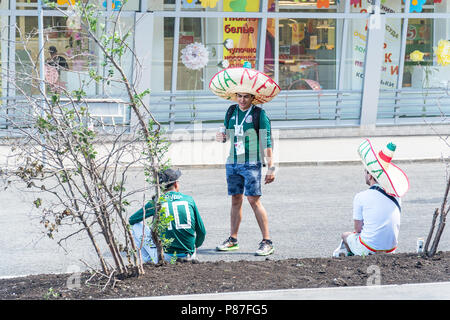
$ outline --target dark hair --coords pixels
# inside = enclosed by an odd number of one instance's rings
[[[50,46],[49,48],[49,52],[52,53],[57,53],[57,50],[55,46]]]
[[[168,184],[163,187],[164,191],[166,191],[170,189],[175,185],[176,181],[173,182]]]
[[[372,179],[373,177],[373,180],[377,183],[378,183],[377,179],[370,173],[371,172],[366,169],[368,168],[365,168],[365,174],[369,174]]]

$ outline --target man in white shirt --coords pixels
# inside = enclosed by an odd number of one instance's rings
[[[341,245],[334,251],[333,256],[337,257],[341,255],[358,255],[362,256],[377,253],[385,253],[394,252],[397,247],[400,224],[401,203],[400,197],[404,195],[410,186],[407,178],[403,171],[390,162],[396,147],[394,144],[390,143],[383,150],[378,153],[375,152],[367,138],[360,146],[358,150],[365,168],[364,172],[366,184],[370,187],[369,189],[358,193],[354,198],[353,205],[354,232],[345,232],[341,235],[342,239]]]
[[[400,209],[394,202],[381,192],[375,189],[369,189],[359,193],[354,197],[353,206],[354,232],[346,232],[342,234],[343,241],[348,251],[356,255],[367,255],[379,252],[393,252],[397,247],[400,224]],[[381,187],[369,172],[365,170],[365,175],[366,183],[371,187]]]

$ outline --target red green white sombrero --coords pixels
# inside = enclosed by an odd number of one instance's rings
[[[227,100],[237,101],[236,97],[236,93],[248,93],[254,95],[255,97],[252,102],[254,104],[259,104],[271,101],[281,90],[277,83],[264,73],[247,67],[245,63],[243,67],[234,67],[221,70],[213,76],[209,84],[209,88],[214,94]]]
[[[397,146],[391,142],[386,145],[383,150],[376,152],[368,139],[366,139],[358,146],[358,153],[366,169],[378,182],[388,194],[398,197],[402,197],[409,189],[409,180],[405,173],[399,168],[391,162],[393,156]]]

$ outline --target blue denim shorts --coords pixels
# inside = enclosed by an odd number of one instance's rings
[[[245,190],[245,196],[261,196],[261,163],[254,164],[250,164],[246,163],[241,164],[226,164],[226,176],[228,188],[228,195],[244,194],[244,188]]]

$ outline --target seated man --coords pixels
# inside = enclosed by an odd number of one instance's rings
[[[196,249],[202,245],[206,233],[204,225],[195,203],[192,197],[179,192],[179,178],[181,174],[180,170],[168,169],[161,173],[159,179],[163,187],[164,192],[163,196],[165,200],[161,205],[165,210],[166,215],[170,214],[173,218],[164,234],[166,239],[174,239],[171,243],[165,250],[165,260],[170,261],[173,257],[178,258],[184,258],[188,260],[196,258]],[[144,262],[158,263],[157,251],[153,241],[150,230],[143,220],[144,209],[142,208],[129,218],[129,222],[132,227],[133,236],[137,247],[141,246],[143,231],[145,233],[143,246],[141,251]],[[150,201],[145,206],[145,219],[154,215],[154,202]]]
[[[409,182],[405,173],[391,162],[392,157],[396,148],[395,144],[389,143],[383,150],[378,153],[375,152],[369,140],[367,138],[359,147],[358,152],[365,167],[364,174],[366,183],[370,188],[357,194],[354,198],[353,205],[354,232],[346,232],[342,234],[342,238],[341,245],[334,251],[333,256],[337,257],[341,255],[367,255],[377,253],[383,253],[394,252],[397,246],[400,223],[400,214],[401,210],[400,201],[400,197],[404,195],[409,188]]]

